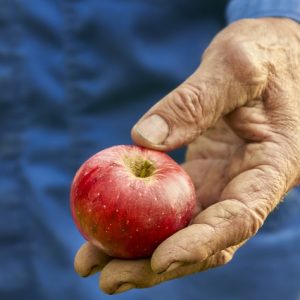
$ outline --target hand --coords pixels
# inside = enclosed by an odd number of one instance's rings
[[[120,292],[136,287],[140,288],[152,286],[163,281],[201,271],[227,263],[237,249],[257,232],[266,218],[289,190],[299,183],[300,170],[300,26],[292,20],[267,18],[254,20],[241,20],[229,26],[217,35],[205,52],[200,67],[186,81],[151,108],[132,129],[132,137],[137,144],[150,148],[166,151],[189,144],[184,167],[194,181],[198,198],[199,212],[190,225],[167,239],[157,248],[150,259],[132,260],[111,259],[88,243],[78,251],[75,261],[75,268],[80,275],[85,276],[90,274],[92,270],[102,270],[100,287],[109,294]]]

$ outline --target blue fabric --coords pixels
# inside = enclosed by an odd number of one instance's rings
[[[299,22],[300,20],[300,1],[298,0],[243,0],[231,0],[227,8],[227,18],[228,22],[233,22],[240,19],[247,18],[270,17],[284,17],[293,19]]]
[[[225,1],[210,2],[195,0],[156,1],[80,0],[33,0],[29,1],[11,0],[0,0],[0,267],[0,300],[37,299],[49,300],[112,299],[98,291],[97,278],[80,279],[73,270],[73,257],[83,241],[71,219],[69,207],[69,187],[74,174],[79,165],[92,154],[108,146],[131,143],[130,130],[135,121],[154,103],[186,78],[198,65],[201,54],[215,34],[224,26],[223,16],[225,7]],[[114,299],[163,299],[167,297],[174,299],[297,299],[300,293],[300,217],[299,190],[294,190],[287,199],[270,217],[259,234],[240,250],[233,261],[228,266],[167,283],[147,290],[138,290],[114,297]],[[178,161],[182,160],[183,151],[172,153]]]

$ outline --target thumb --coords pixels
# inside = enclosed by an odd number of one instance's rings
[[[228,57],[226,57],[227,63],[223,62],[214,51],[208,51],[209,53],[204,59],[199,68],[183,83],[157,103],[136,123],[131,132],[132,138],[136,144],[149,148],[164,151],[168,151],[190,143],[203,132],[214,125],[222,115],[226,114],[238,107],[243,105],[251,98],[258,97],[257,92],[263,90],[260,88],[265,82],[258,81],[255,72],[250,72],[241,67],[240,59],[237,63],[233,56],[232,63],[228,63]],[[238,63],[240,73],[244,69],[248,76],[237,76],[235,67]],[[248,67],[249,61],[244,66]]]

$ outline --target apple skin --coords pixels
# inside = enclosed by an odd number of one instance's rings
[[[71,188],[71,210],[74,221],[82,235],[89,241],[110,256],[128,259],[149,257],[160,243],[177,231],[187,226],[194,215],[196,204],[196,198],[194,186],[188,174],[171,158],[167,154],[157,151],[131,145],[121,145],[105,149],[97,153],[90,158],[80,167],[75,176]]]

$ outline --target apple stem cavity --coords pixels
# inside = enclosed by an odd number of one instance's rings
[[[135,176],[139,178],[145,178],[149,177],[154,174],[155,168],[154,163],[150,161],[143,158],[129,158],[127,157],[124,161],[134,175]]]
[[[151,176],[153,174],[154,168],[153,163],[147,160],[144,160],[138,167],[135,173],[136,176],[141,178],[145,178]]]

